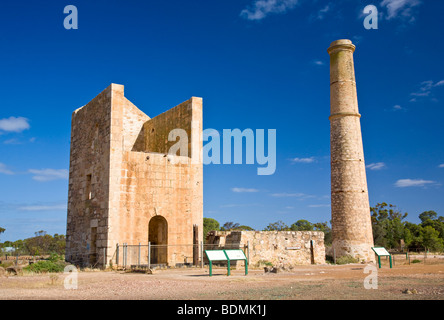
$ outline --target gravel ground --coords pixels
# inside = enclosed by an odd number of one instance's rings
[[[157,270],[152,274],[131,273],[122,271],[82,271],[78,273],[78,287],[74,290],[64,289],[64,281],[67,276],[63,274],[51,275],[47,274],[0,277],[0,300],[101,300],[269,300],[417,300],[444,300],[444,264],[426,264],[396,265],[392,270],[384,261],[383,269],[377,269],[377,289],[365,289],[364,284],[365,278],[375,273],[364,273],[366,265],[355,264],[342,266],[324,265],[297,267],[290,272],[266,273],[262,270],[250,270],[246,277],[242,269],[232,271],[232,276],[226,277],[226,269],[216,267],[211,278],[208,274],[208,269],[192,268]]]

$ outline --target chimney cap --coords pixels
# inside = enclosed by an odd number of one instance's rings
[[[340,50],[350,50],[353,52],[354,52],[356,47],[353,44],[351,40],[345,39],[338,39],[340,40],[333,41],[328,49],[328,53],[331,54],[335,51]]]

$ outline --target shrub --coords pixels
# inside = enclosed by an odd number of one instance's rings
[[[353,256],[345,255],[347,256],[342,256],[337,258],[336,260],[336,264],[343,265],[343,264],[347,264],[358,263],[359,261],[358,259],[351,257]]]
[[[419,263],[422,261],[420,260],[416,259],[411,262],[412,263]]]
[[[14,263],[13,261],[3,261],[3,263],[0,263],[0,267],[4,268],[5,269],[15,264]]]
[[[59,260],[55,261],[49,260],[42,260],[44,261],[39,261],[28,266],[23,269],[30,272],[41,273],[46,273],[63,272],[66,265],[64,261]]]
[[[259,267],[263,265],[268,266],[272,266],[274,265],[270,262],[266,260],[260,260],[257,262],[257,266]]]

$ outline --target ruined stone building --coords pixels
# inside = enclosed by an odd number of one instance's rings
[[[326,255],[324,241],[324,233],[320,231],[237,231],[211,231],[206,235],[207,245],[210,250],[212,245],[219,246],[225,246],[228,248],[244,248],[250,265],[257,267],[265,263],[270,263],[274,266],[283,269],[290,269],[296,265],[324,264],[326,261]]]
[[[150,242],[154,245],[176,245],[153,251],[153,263],[173,265],[193,257],[193,248],[190,244],[202,241],[203,219],[203,171],[202,162],[198,158],[201,154],[202,142],[201,138],[202,126],[202,99],[194,97],[151,119],[128,100],[124,95],[124,86],[112,84],[86,105],[74,111],[72,115],[66,250],[66,260],[77,265],[98,265],[109,264],[115,253],[117,244],[144,245]],[[181,129],[188,134],[188,155],[168,155],[169,150],[176,142],[176,136],[169,140],[169,133],[174,129]]]
[[[195,97],[151,119],[125,98],[123,85],[112,84],[84,107],[76,110],[72,116],[68,211],[67,227],[66,260],[77,265],[107,264],[115,258],[117,244],[141,245],[164,245],[151,252],[151,263],[171,265],[192,261],[197,264],[199,253],[196,245],[203,240],[202,100]],[[332,43],[328,51],[330,58],[330,85],[331,103],[330,107],[331,169],[331,203],[333,251],[336,257],[347,255],[363,261],[375,261],[369,201],[354,69],[353,55],[355,47],[350,40],[339,40]],[[220,244],[221,239],[235,239],[240,243],[251,243],[251,259],[276,261],[282,263],[323,263],[325,250],[323,236],[319,233],[300,233],[284,234],[245,232],[237,236],[219,235],[215,241]],[[170,152],[176,144],[177,135],[171,133],[175,128],[187,133],[186,154]],[[139,251],[139,255],[146,257],[148,253]]]

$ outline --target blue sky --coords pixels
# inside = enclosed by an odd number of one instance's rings
[[[0,13],[0,71],[0,213],[0,225],[8,230],[0,237],[1,241],[29,237],[39,230],[62,234],[66,233],[66,211],[68,180],[71,113],[91,100],[111,83],[124,84],[126,97],[152,118],[192,96],[204,97],[204,128],[225,129],[277,129],[277,161],[275,175],[257,176],[257,165],[204,165],[204,216],[214,218],[221,223],[231,221],[261,229],[270,223],[280,220],[290,224],[302,218],[313,222],[330,221],[329,102],[329,58],[326,51],[332,41],[344,38],[350,39],[356,44],[355,63],[370,200],[371,205],[385,201],[409,213],[407,220],[417,223],[420,212],[434,210],[444,216],[443,186],[444,180],[444,65],[442,61],[444,21],[441,16],[444,9],[443,1],[408,0],[342,1],[275,0],[207,1],[53,1],[25,1],[5,2]],[[363,8],[371,3],[379,9],[378,30],[365,30]],[[78,29],[64,29],[65,5],[75,5],[78,10]]]

